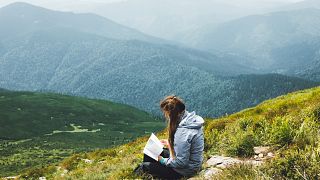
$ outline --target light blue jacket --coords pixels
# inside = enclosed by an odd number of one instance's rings
[[[164,163],[166,166],[171,167],[177,172],[185,176],[192,176],[200,170],[203,159],[204,142],[203,129],[203,125],[204,121],[203,118],[195,114],[195,112],[191,112],[185,111],[185,112],[179,125],[174,136],[174,147],[175,157],[174,159],[170,158],[165,158]]]

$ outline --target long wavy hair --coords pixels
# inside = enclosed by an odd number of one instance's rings
[[[181,120],[181,116],[182,116],[185,110],[185,105],[182,99],[174,95],[172,95],[164,98],[160,103],[160,107],[164,115],[167,120],[168,124],[168,134],[169,136],[168,141],[171,147],[170,150],[170,152],[173,158],[175,157],[174,148],[174,136],[178,126]]]

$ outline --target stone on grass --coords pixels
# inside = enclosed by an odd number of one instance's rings
[[[252,148],[254,149],[254,153],[257,154],[268,154],[266,153],[270,152],[270,147],[268,146],[262,147],[264,146],[260,146]]]
[[[261,153],[257,156],[259,156],[259,158],[263,158],[265,156]]]
[[[93,161],[89,159],[82,159],[84,162],[88,164],[92,164]]]
[[[257,166],[261,166],[264,162],[263,161],[255,160],[248,160],[244,162],[247,164],[248,164],[252,165],[256,167]]]
[[[271,152],[270,152],[266,155],[269,157],[274,157],[274,154]]]
[[[243,161],[234,158],[221,156],[213,156],[207,161],[207,165],[209,166],[213,166],[213,167],[215,166],[221,168],[226,168],[231,166],[235,164],[241,163]]]
[[[221,172],[223,170],[216,168],[211,168],[207,170],[206,170],[204,174],[205,179],[210,179],[214,176]]]

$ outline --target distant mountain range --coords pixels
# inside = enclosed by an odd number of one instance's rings
[[[130,0],[128,1],[123,1],[111,3],[105,3],[95,4],[87,8],[90,11],[111,19],[125,25],[139,30],[145,33],[171,40],[175,40],[187,31],[195,29],[209,23],[219,23],[242,17],[249,15],[266,12],[272,9],[281,7],[289,3],[274,2],[270,3],[263,1],[250,1],[250,6],[249,3],[239,3],[239,1],[196,0],[135,0]]]
[[[249,57],[248,65],[254,65],[255,67],[266,71],[298,76],[305,70],[315,61],[320,49],[320,9],[299,9],[299,10],[276,12],[263,15],[255,15],[242,18],[217,25],[212,25],[206,26],[192,33],[185,38],[185,43],[199,49],[206,50],[210,52],[214,52],[218,51],[237,54],[243,56]],[[315,81],[320,79],[311,79]]]
[[[293,10],[309,8],[315,8],[320,9],[320,1],[316,0],[306,0],[298,2],[288,5],[287,5],[278,9],[279,10]]]
[[[0,24],[2,25],[0,31],[0,38],[3,39],[10,38],[14,36],[20,36],[40,30],[44,31],[54,29],[67,29],[71,31],[75,30],[86,33],[94,34],[105,37],[109,38],[125,40],[141,40],[149,42],[160,43],[165,41],[142,33],[138,31],[116,23],[106,18],[93,14],[76,14],[69,12],[64,12],[54,11],[47,9],[41,8],[27,3],[17,2],[4,7],[0,9]]]
[[[160,99],[169,94],[176,94],[186,99],[189,109],[196,110],[204,116],[218,116],[233,112],[256,104],[262,101],[285,93],[318,85],[318,83],[296,78],[274,74],[264,75],[255,75],[237,76],[241,74],[262,73],[264,72],[242,65],[246,60],[240,63],[236,62],[240,59],[237,55],[214,54],[183,47],[158,43],[152,43],[153,39],[146,41],[136,40],[136,36],[122,35],[127,38],[116,39],[112,34],[117,30],[109,32],[106,24],[104,35],[110,33],[113,39],[89,29],[83,20],[83,15],[56,12],[22,3],[16,3],[0,9],[1,27],[16,27],[23,28],[22,24],[27,24],[36,20],[45,22],[44,24],[33,25],[25,30],[9,32],[7,37],[0,40],[0,87],[16,90],[43,91],[48,91],[87,97],[106,99],[131,105],[155,114],[160,114],[158,104]],[[17,12],[22,6],[24,17],[30,17],[31,21],[27,21],[23,18],[17,18]],[[48,17],[52,14],[65,20],[73,18],[69,23],[58,19],[47,18],[41,21],[41,17]],[[70,28],[68,25],[75,22],[83,22]],[[248,96],[243,96],[254,91],[259,88],[258,92]],[[119,27],[111,23],[110,27]],[[139,34],[144,38],[150,37]],[[101,21],[106,21],[102,17]],[[93,23],[93,19],[88,24]]]

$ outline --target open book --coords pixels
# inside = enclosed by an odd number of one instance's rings
[[[144,148],[143,153],[156,160],[157,161],[158,161],[158,157],[161,153],[163,151],[163,147],[164,147],[158,138],[152,133],[150,137],[147,142],[146,146]]]

